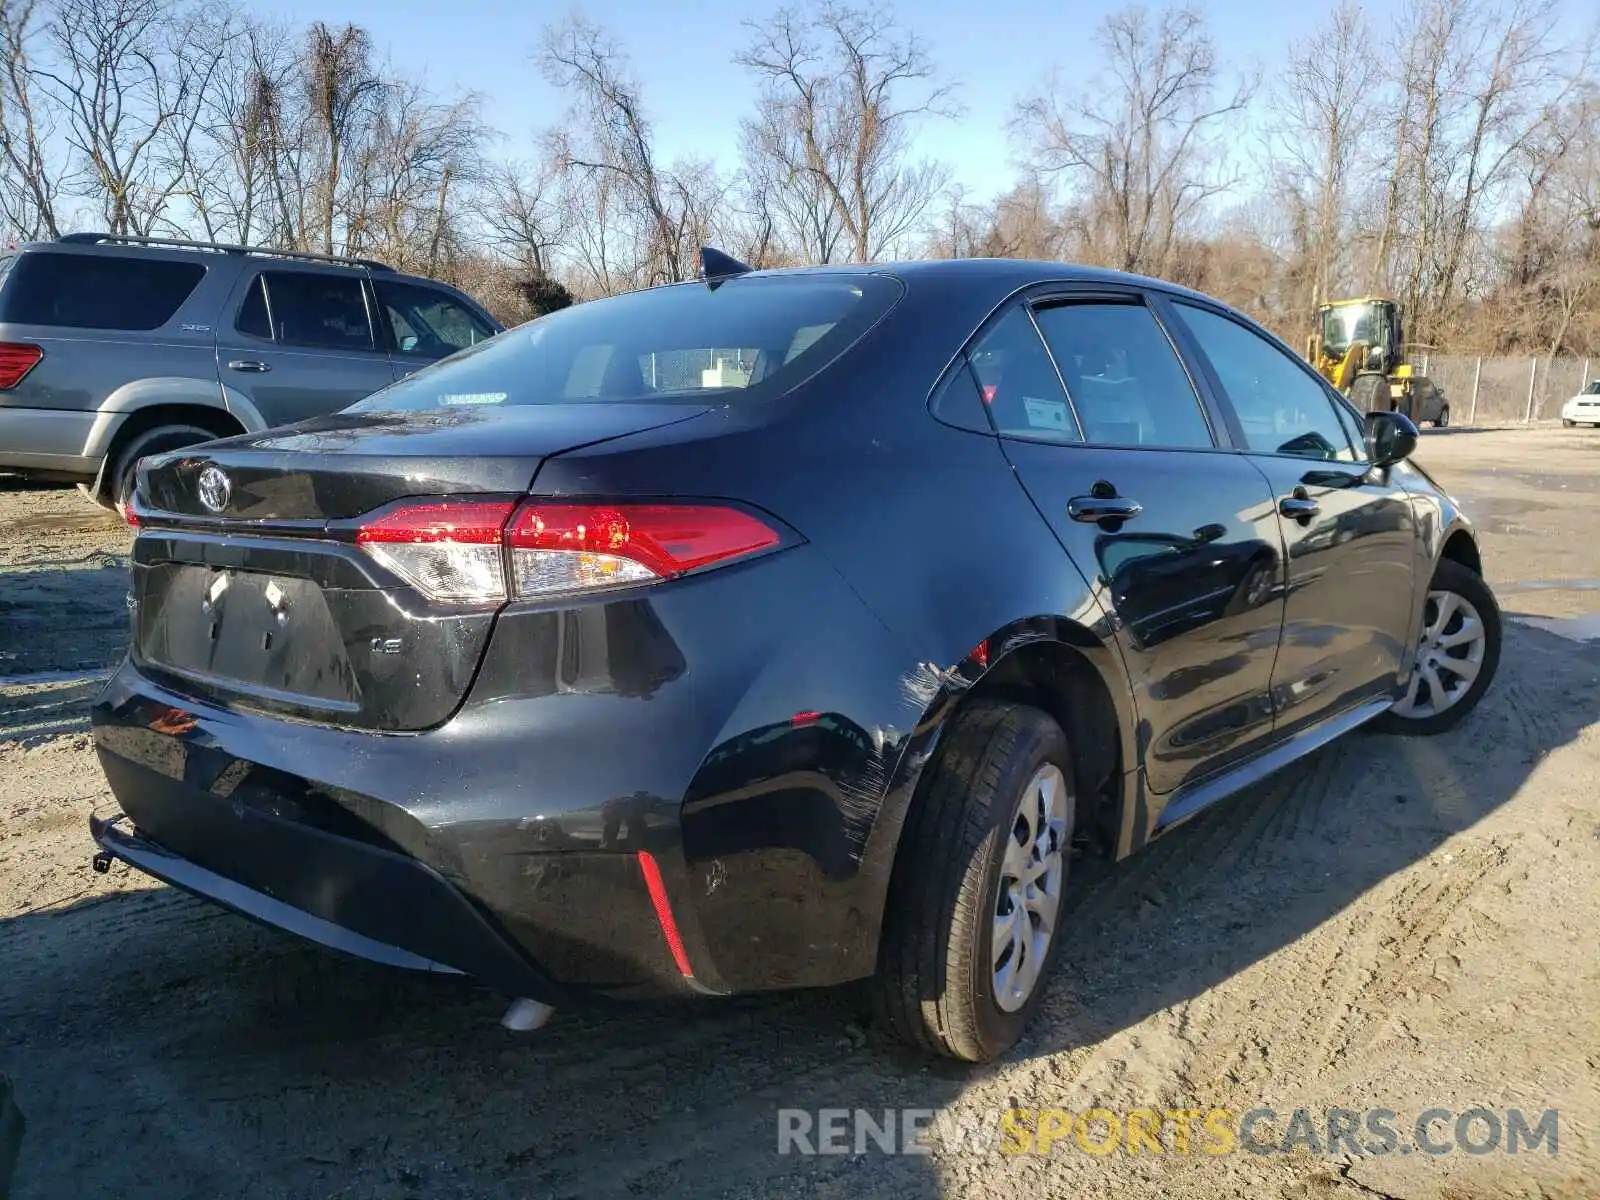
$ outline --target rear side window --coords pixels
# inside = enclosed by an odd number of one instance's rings
[[[1001,435],[1049,441],[1078,442],[1081,438],[1056,369],[1025,308],[1017,306],[1007,311],[979,340],[968,357],[996,429]]]
[[[234,325],[242,332],[287,346],[369,352],[376,346],[361,285],[358,277],[317,272],[263,271],[249,286]]]
[[[1063,378],[1087,442],[1104,445],[1212,448],[1212,435],[1186,372],[1152,313],[1141,304],[1065,303],[1037,310],[1036,319]]]
[[[458,405],[644,401],[749,402],[782,395],[846,351],[901,298],[902,285],[891,276],[868,273],[736,277],[711,288],[702,283],[665,286],[575,305],[480,343],[361,402],[357,409],[409,410]]]
[[[18,255],[0,293],[0,322],[92,329],[137,331],[157,329],[170,321],[204,276],[205,266],[198,262],[92,254],[73,254],[43,251]]]

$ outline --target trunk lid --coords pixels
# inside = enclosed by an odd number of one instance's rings
[[[531,405],[503,408],[462,406],[410,412],[346,412],[153,457],[141,464],[138,492],[140,515],[219,521],[241,531],[245,523],[313,525],[355,518],[401,497],[526,492],[541,461],[547,456],[692,418],[706,409],[687,405],[574,403]],[[211,466],[227,475],[228,500],[219,510],[205,505],[199,492],[200,475]]]
[[[707,410],[700,406],[578,403],[492,409],[464,407],[403,413],[346,413],[153,457],[141,463],[135,507],[140,527],[133,551],[133,658],[142,670],[169,687],[199,698],[311,722],[399,732],[430,728],[450,717],[471,684],[501,602],[462,605],[434,602],[362,551],[355,536],[363,516],[408,498],[463,497],[512,501],[526,495],[542,460],[563,452],[692,418]]]

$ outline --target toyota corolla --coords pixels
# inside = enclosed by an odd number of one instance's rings
[[[630,995],[729,994],[872,980],[885,1027],[928,1051],[974,1061],[1000,1055],[1020,1037],[1073,921],[1064,886],[1075,855],[1125,856],[1285,764],[1362,725],[1432,735],[1465,717],[1495,675],[1501,623],[1469,522],[1410,456],[1417,431],[1402,414],[1358,414],[1285,345],[1245,317],[1203,296],[1152,280],[1056,264],[984,260],[759,272],[708,252],[706,279],[577,305],[462,352],[333,416],[146,459],[137,472],[131,650],[93,709],[96,748],[122,812],[94,820],[102,868],[115,858],[257,920],[394,967],[468,975],[507,995],[510,1025],[537,1026],[555,1006]]]

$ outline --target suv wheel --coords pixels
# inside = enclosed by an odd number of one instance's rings
[[[897,1036],[916,1047],[978,1063],[995,1058],[1016,1043],[1041,1000],[1056,950],[1075,819],[1071,749],[1062,729],[1043,711],[1014,702],[973,701],[957,714],[907,820],[889,894],[876,988],[882,1020]]]
[[[1448,427],[1450,422],[1450,410],[1448,404],[1442,406],[1434,423],[1436,428],[1442,429]]]
[[[1446,560],[1439,563],[1429,589],[1415,666],[1407,692],[1379,720],[1379,726],[1393,732],[1429,735],[1450,730],[1476,706],[1496,672],[1501,648],[1501,615],[1493,593],[1479,575],[1457,562]]]
[[[131,438],[118,452],[112,464],[109,481],[105,494],[111,503],[119,512],[124,511],[132,497],[136,481],[136,470],[139,460],[144,457],[215,439],[218,435],[202,427],[185,424],[164,424],[142,431]]]

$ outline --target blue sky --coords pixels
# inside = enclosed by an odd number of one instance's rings
[[[980,198],[1002,190],[1013,176],[1013,153],[1004,125],[1017,98],[1042,80],[1052,66],[1066,72],[1078,61],[1085,77],[1093,73],[1088,35],[1104,13],[1123,6],[1121,0],[1005,0],[994,3],[923,0],[895,5],[899,18],[926,39],[937,64],[956,78],[966,118],[929,127],[922,138],[924,151],[952,163],[958,180]],[[421,71],[437,91],[474,90],[484,95],[487,118],[506,136],[508,152],[531,153],[536,132],[558,121],[569,101],[545,82],[533,57],[544,25],[574,10],[568,5],[509,4],[502,0],[460,0],[443,4],[398,5],[392,0],[279,0],[272,9],[294,22],[356,23],[370,30],[380,51],[408,73]],[[640,78],[660,151],[667,160],[684,153],[714,156],[730,170],[737,162],[738,122],[754,105],[755,89],[746,72],[729,61],[745,43],[744,20],[768,15],[779,4],[724,0],[608,0],[582,5],[584,14],[610,28],[625,43]],[[1311,32],[1330,5],[1260,0],[1215,0],[1206,8],[1214,35],[1229,61],[1242,65],[1270,63],[1293,39]],[[1400,0],[1367,0],[1368,17],[1379,29],[1400,9]],[[1569,15],[1590,0],[1565,0]]]

